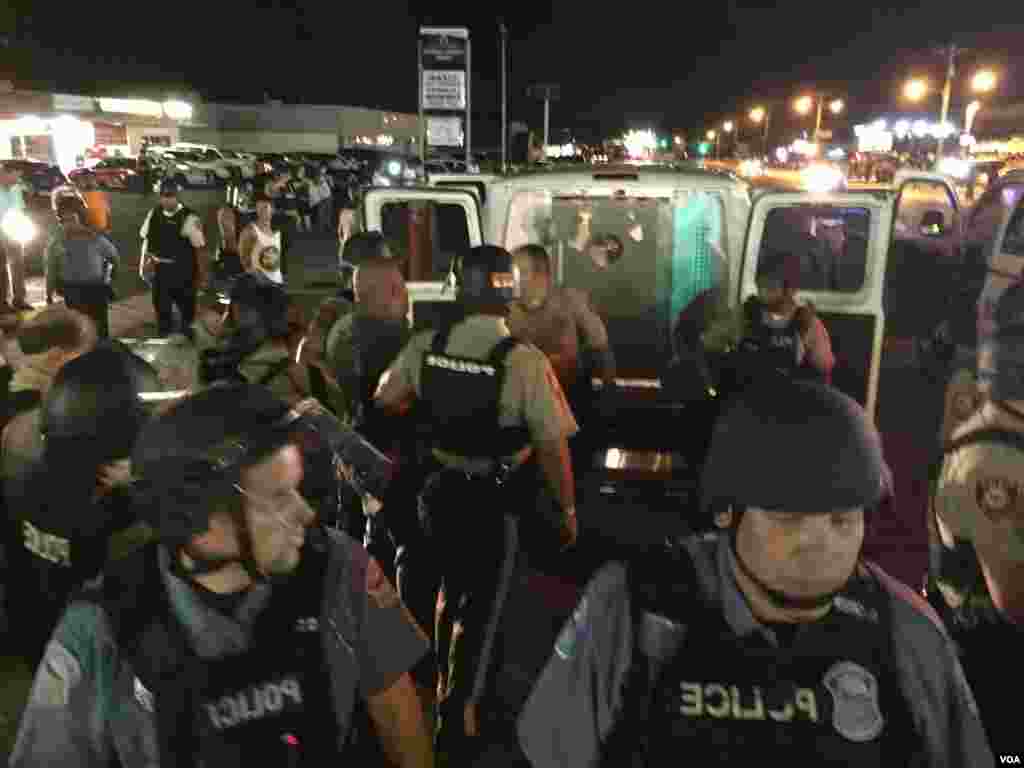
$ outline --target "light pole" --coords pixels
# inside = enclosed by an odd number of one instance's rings
[[[936,163],[941,160],[945,136],[944,128],[947,122],[950,103],[953,79],[956,73],[955,64],[956,56],[966,50],[954,45],[942,50],[948,57],[947,75],[942,92],[942,100],[939,125],[939,134],[937,140]],[[999,78],[992,70],[984,69],[976,72],[971,81],[971,89],[976,93],[982,94],[991,92],[996,86]],[[929,92],[929,85],[926,80],[919,78],[908,80],[904,87],[904,95],[909,101],[921,102]],[[969,132],[969,126],[981,105],[980,102],[973,102],[965,112],[964,133]],[[968,119],[967,113],[972,113]],[[972,110],[974,104],[978,105]]]
[[[734,121],[728,120],[723,122],[722,129],[724,133],[731,136],[735,128]],[[733,145],[735,150],[735,143],[734,145]]]
[[[549,140],[550,112],[550,101],[557,101],[560,95],[560,86],[551,84],[545,84],[532,86],[529,90],[532,97],[543,100],[544,104],[543,144],[545,153],[546,153]]]
[[[719,159],[719,136],[717,131],[713,130],[709,130],[706,135],[707,140],[714,142],[715,152],[715,159]]]
[[[808,96],[804,96],[798,99],[794,103],[794,107],[797,112],[802,115],[807,115],[816,104],[816,110],[815,127],[813,137],[813,141],[818,142],[821,131],[825,102],[827,97],[824,93],[819,93],[816,97]],[[845,105],[842,99],[834,98],[829,103],[829,110],[834,115],[839,115],[845,109]]]
[[[504,22],[500,22],[501,48],[501,94],[502,110],[501,129],[502,133],[501,140],[501,161],[502,173],[507,173],[508,169],[507,156],[508,127],[507,106],[507,82],[508,78],[507,55],[507,29]]]
[[[763,127],[761,134],[762,152],[762,156],[767,156],[768,134],[768,130],[770,119],[770,111],[763,107],[758,106],[751,109],[749,116],[752,122]]]

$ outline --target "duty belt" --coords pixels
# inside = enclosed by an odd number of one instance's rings
[[[532,449],[528,447],[518,452],[515,456],[496,459],[479,457],[469,458],[450,453],[437,448],[432,451],[434,458],[438,461],[448,470],[460,472],[473,479],[492,479],[499,485],[504,484],[510,476],[526,462],[532,453]]]

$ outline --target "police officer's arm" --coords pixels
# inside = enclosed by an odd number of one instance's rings
[[[599,361],[599,370],[601,378],[607,388],[614,385],[616,373],[616,364],[610,344],[606,326],[589,301],[585,294],[575,289],[568,289],[567,294],[574,317],[583,334],[587,346]]]
[[[410,408],[417,395],[416,384],[423,357],[433,337],[432,331],[415,335],[407,344],[393,364],[382,374],[374,397],[376,406],[394,413],[404,413]]]
[[[521,373],[524,387],[523,412],[538,461],[550,488],[567,516],[566,522],[574,540],[576,527],[575,512],[575,486],[567,439],[579,430],[555,372],[549,362],[539,350],[532,346],[520,345],[510,353],[510,363],[514,360],[520,364],[513,369]]]
[[[148,232],[153,212],[151,209],[147,215],[140,229],[140,236],[142,241],[141,245],[140,260],[140,274],[142,273],[143,265],[149,255],[155,256],[159,254],[150,254],[148,250]]]
[[[102,707],[110,698],[109,683],[104,682],[99,662],[107,651],[109,631],[99,608],[92,604],[72,603],[55,631],[37,671],[9,762],[10,768],[33,768],[37,766],[67,766],[71,768],[101,768],[111,763],[113,750]]]
[[[198,249],[202,249],[206,247],[206,241],[201,222],[198,216],[194,214],[190,214],[186,219],[182,226],[181,235],[189,240],[193,248]]]
[[[574,614],[566,623],[555,644],[555,649],[524,707],[518,721],[519,744],[534,768],[591,768],[599,763],[602,743],[611,731],[620,710],[621,693],[632,654],[633,633],[624,567],[617,562],[605,566],[592,578]]]
[[[835,360],[828,331],[822,321],[813,310],[807,309],[808,315],[805,328],[801,328],[801,337],[805,347],[809,362],[818,370],[826,374],[832,371],[835,364]]]
[[[253,224],[249,224],[243,231],[239,239],[238,250],[240,261],[243,268],[247,271],[252,268],[252,261],[253,251],[257,242],[257,236]]]
[[[368,712],[375,726],[382,745],[394,764],[406,768],[433,766],[432,741],[428,731],[420,699],[408,673],[429,651],[429,644],[376,561],[352,540],[347,538],[354,578],[351,591],[344,597],[355,609],[359,635],[355,650],[358,659],[360,692],[367,702]]]
[[[921,597],[889,577],[887,587],[893,595],[891,619],[897,668],[901,678],[901,687],[914,712],[916,728],[924,743],[929,768],[987,767],[996,764],[973,695],[966,680],[955,649],[938,618]]]

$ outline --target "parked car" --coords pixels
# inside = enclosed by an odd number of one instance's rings
[[[77,184],[83,177],[90,173],[94,174],[99,186],[121,189],[126,189],[134,184],[137,173],[137,158],[131,157],[114,157],[101,160],[91,168],[75,169],[68,174],[71,181]]]
[[[217,183],[218,178],[226,178],[217,173],[218,168],[207,162],[197,155],[180,151],[173,151],[167,150],[160,155],[163,173],[166,178],[175,179],[181,186],[211,186]],[[223,169],[218,169],[229,176]]]

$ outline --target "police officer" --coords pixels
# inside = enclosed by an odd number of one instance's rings
[[[978,357],[978,372],[984,397],[980,406],[956,427],[945,446],[930,517],[931,551],[928,594],[962,649],[964,668],[978,697],[984,723],[996,753],[1011,753],[1018,738],[1019,720],[1005,705],[1004,692],[1024,682],[1024,676],[1012,660],[1024,638],[1024,568],[1024,386],[1024,285],[1017,284],[1004,292],[996,307],[997,327],[994,334],[983,340]]]
[[[516,249],[514,255],[522,286],[523,297],[511,305],[509,327],[514,336],[534,344],[547,355],[586,434],[595,431],[587,425],[593,404],[592,369],[602,382],[602,403],[614,403],[616,364],[604,322],[591,305],[588,296],[578,289],[553,285],[549,253],[540,245],[529,244]],[[587,449],[580,445],[573,458],[588,458]],[[579,470],[586,468],[577,460],[573,464]]]
[[[206,242],[198,215],[178,200],[179,189],[176,183],[166,179],[160,185],[160,204],[149,212],[140,230],[142,241],[142,256],[140,260],[140,275],[152,275],[154,309],[157,315],[158,335],[166,338],[174,329],[174,307],[178,308],[181,318],[182,331],[187,337],[192,335],[191,325],[194,319],[199,268],[197,250],[205,248]]]
[[[407,671],[426,651],[426,644],[376,563],[348,537],[311,527],[315,515],[297,490],[305,467],[296,443],[302,417],[259,387],[214,387],[181,402],[144,428],[132,459],[139,507],[159,538],[106,568],[102,585],[79,594],[58,625],[39,668],[11,761],[11,766],[120,764],[130,768],[154,765],[215,765],[219,766],[364,764],[351,742],[353,717],[362,700],[394,765],[433,766],[431,745]]]
[[[740,348],[754,352],[759,364],[788,374],[827,380],[835,363],[828,332],[811,307],[796,303],[795,294],[799,284],[799,261],[788,253],[765,259],[758,265],[757,282],[757,294],[747,299],[743,306],[743,335]]]
[[[420,501],[442,571],[446,610],[437,620],[437,653],[441,667],[440,742],[450,753],[473,747],[462,738],[478,734],[478,708],[488,667],[488,637],[493,637],[496,589],[515,546],[515,532],[502,515],[530,514],[538,505],[533,458],[562,511],[562,522],[567,542],[576,537],[574,486],[567,439],[578,429],[550,364],[538,349],[511,337],[505,321],[508,303],[518,295],[518,283],[509,252],[486,244],[464,254],[458,267],[458,299],[464,318],[454,324],[416,335],[382,377],[376,399],[381,406],[394,411],[404,409],[416,398],[429,414],[432,454],[440,469],[428,480]],[[447,629],[457,622],[462,629],[451,637],[451,653],[447,652]]]
[[[108,541],[114,533],[129,527],[134,521],[134,509],[123,489],[129,478],[131,449],[147,415],[139,393],[145,384],[122,353],[109,347],[96,349],[66,364],[57,374],[42,406],[41,433],[43,440],[41,461],[5,484],[5,495],[9,510],[11,575],[16,575],[17,587],[8,591],[8,612],[16,629],[11,638],[31,664],[36,664],[73,588],[98,574],[106,559]]]
[[[533,766],[659,765],[666,755],[680,755],[695,765],[754,763],[769,755],[787,765],[928,766],[989,766],[995,763],[953,647],[923,599],[860,557],[866,517],[891,485],[877,433],[855,401],[819,383],[776,377],[744,391],[716,425],[702,479],[702,509],[713,518],[717,532],[686,538],[659,556],[653,553],[631,564],[607,564],[592,578],[526,705],[519,724],[520,744]]]

